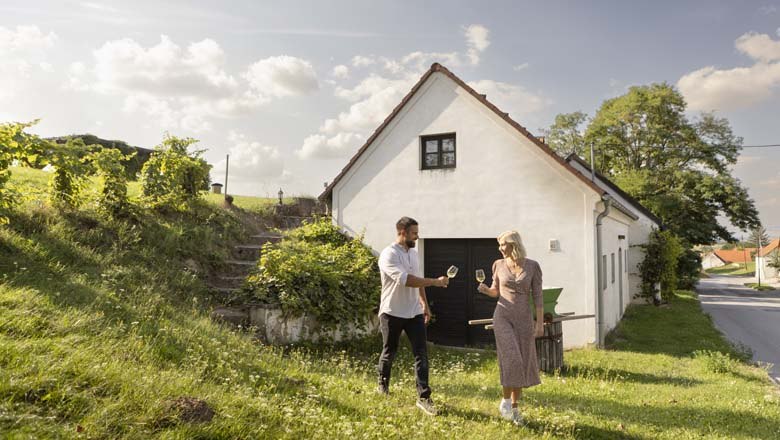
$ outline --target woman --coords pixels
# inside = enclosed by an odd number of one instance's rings
[[[543,317],[542,275],[540,266],[536,261],[526,258],[526,252],[519,234],[515,231],[506,231],[497,238],[500,252],[504,258],[495,261],[492,268],[493,280],[490,288],[480,282],[478,288],[479,292],[494,298],[499,297],[493,316],[493,323],[500,373],[500,379],[503,390],[503,398],[499,406],[501,416],[517,424],[522,424],[523,420],[517,406],[523,389],[540,383],[535,345],[535,337],[544,334]],[[532,293],[536,310],[536,322],[534,326],[528,295]]]

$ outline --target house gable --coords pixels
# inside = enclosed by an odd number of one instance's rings
[[[509,114],[502,111],[488,100],[485,95],[480,94],[447,69],[438,63],[434,63],[377,129],[372,134],[366,142],[350,160],[319,197],[322,200],[330,200],[335,187],[344,177],[351,168],[357,163],[359,159],[393,122],[407,105],[412,102],[415,96],[431,78],[433,74],[437,72],[446,76],[458,85],[464,92],[468,94],[503,121],[511,128],[530,141],[567,171],[576,177],[583,184],[599,195],[604,194],[603,190],[578,172],[540,140],[528,132],[525,128],[509,117]]]

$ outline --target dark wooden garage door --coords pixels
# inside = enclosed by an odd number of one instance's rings
[[[486,331],[483,326],[469,326],[467,320],[491,318],[495,307],[496,300],[479,293],[476,289],[478,284],[475,278],[475,269],[483,269],[486,274],[486,284],[490,286],[492,262],[501,257],[495,239],[426,239],[424,254],[425,277],[437,277],[445,274],[448,267],[453,264],[459,268],[458,276],[451,280],[448,288],[426,288],[427,297],[435,320],[428,326],[428,340],[438,344],[460,346],[479,346],[494,344],[493,331]]]

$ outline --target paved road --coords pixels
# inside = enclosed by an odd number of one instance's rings
[[[780,290],[761,292],[745,287],[743,283],[754,282],[753,278],[716,276],[712,278],[701,279],[697,288],[704,311],[711,315],[717,327],[732,341],[744,343],[752,348],[755,361],[773,364],[769,375],[780,385]]]

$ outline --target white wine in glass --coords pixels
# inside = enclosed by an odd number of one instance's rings
[[[457,275],[458,269],[459,268],[453,265],[448,268],[447,273],[448,278],[453,278]]]
[[[476,279],[479,283],[483,283],[485,280],[485,273],[482,269],[478,269],[477,271],[476,269]]]

